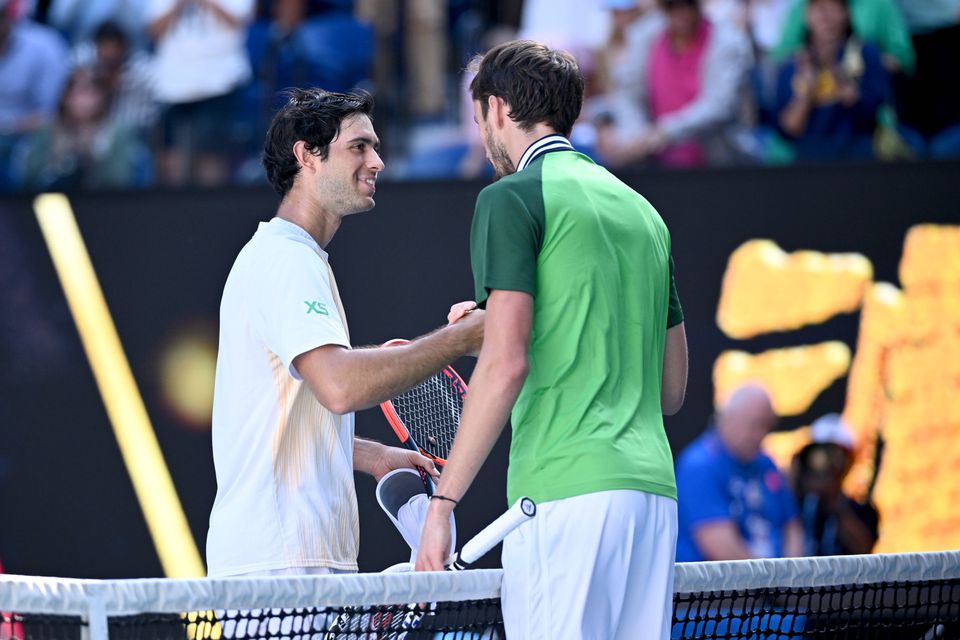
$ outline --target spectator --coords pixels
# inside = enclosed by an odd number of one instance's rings
[[[913,72],[915,64],[915,55],[904,20],[894,0],[849,0],[849,9],[853,32],[863,41],[871,43],[878,47],[883,55],[883,61],[889,72],[901,71],[908,74]],[[804,47],[809,0],[796,0],[785,21],[780,42],[775,54],[782,61]]]
[[[449,3],[439,0],[356,0],[356,16],[375,27],[378,52],[376,82],[378,88],[393,86],[392,70],[397,59],[403,61],[402,75],[405,87],[405,101],[414,120],[418,122],[432,122],[442,119],[446,107],[447,63],[449,54],[448,31]]]
[[[326,11],[317,15],[308,0],[274,0],[270,4],[270,18],[258,20],[248,31],[247,48],[254,72],[255,82],[252,87],[255,115],[251,119],[258,122],[256,139],[261,137],[276,110],[286,102],[283,90],[295,87],[300,88],[320,87],[333,92],[351,91],[370,79],[372,74],[374,38],[373,29],[346,11]]]
[[[752,58],[748,40],[735,28],[726,24],[713,24],[702,15],[698,0],[659,0],[666,18],[664,22],[630,32],[630,53],[623,58],[625,67],[613,73],[623,80],[609,115],[612,123],[600,128],[598,150],[605,160],[616,167],[650,158],[668,166],[697,166],[709,161],[723,162],[735,158],[734,132]]]
[[[553,0],[524,0],[520,25],[517,37],[521,39],[532,39],[570,52],[577,60],[587,81],[588,94],[593,83],[591,79],[596,71],[597,55],[609,38],[611,26],[611,17],[606,8],[607,0],[581,0],[577,2],[557,2]]]
[[[778,75],[775,111],[780,131],[793,143],[798,159],[849,159],[874,157],[874,135],[879,123],[879,112],[889,95],[889,77],[881,62],[879,50],[852,34],[847,0],[811,0],[807,4],[807,45],[782,67]]]
[[[209,186],[223,184],[229,176],[230,163],[242,143],[237,115],[242,88],[251,78],[251,70],[244,46],[246,27],[253,14],[254,0],[150,0],[147,10],[148,30],[156,45],[156,97],[167,108],[163,116],[164,141],[160,164],[160,175],[167,184],[180,185],[191,179],[202,185]]]
[[[805,555],[813,556],[859,554],[869,553],[878,539],[879,514],[871,503],[860,503],[845,495],[842,490],[843,481],[853,462],[853,437],[838,414],[828,414],[814,422],[811,430],[812,442],[797,453],[792,464],[792,476],[804,527]]]
[[[142,158],[142,150],[131,130],[107,122],[109,98],[105,84],[89,68],[78,68],[71,74],[61,100],[57,120],[21,143],[15,151],[13,173],[20,185],[34,189],[54,189],[122,187],[134,184]]]
[[[159,114],[159,108],[154,95],[154,76],[152,62],[147,54],[132,48],[127,34],[118,22],[107,21],[98,26],[93,36],[93,42],[77,46],[74,56],[77,66],[92,67],[108,89],[110,103],[108,119],[113,123],[146,135],[157,122]]]
[[[139,50],[145,46],[144,0],[52,0],[47,13],[47,23],[57,29],[74,45],[80,45],[93,39],[100,25],[107,21],[116,24],[133,40],[133,48]]]
[[[620,86],[626,83],[626,79],[619,79],[614,76],[625,68],[626,58],[630,53],[628,45],[631,32],[642,27],[641,22],[659,21],[661,18],[656,10],[656,0],[604,0],[603,5],[610,15],[610,34],[605,45],[598,51],[595,85],[596,92],[601,95],[612,94]]]
[[[899,0],[917,55],[915,76],[898,78],[898,104],[902,121],[916,130],[928,140],[929,152],[932,157],[960,157],[960,85],[954,80],[960,57],[960,0],[940,0],[936,2],[917,2],[913,0]]]
[[[741,30],[751,43],[755,59],[751,75],[757,111],[756,120],[766,128],[772,122],[771,111],[775,98],[777,64],[772,53],[780,41],[784,22],[793,0],[705,0],[704,10],[709,19],[714,22],[726,20]],[[756,149],[757,155],[765,155],[766,149]]]
[[[785,479],[768,456],[761,451],[761,442],[778,421],[767,393],[759,386],[747,385],[736,390],[716,416],[716,424],[685,449],[678,459],[676,472],[679,510],[678,561],[725,560],[802,555],[803,535],[795,501]]]
[[[18,19],[16,0],[0,0],[0,188],[8,181],[10,154],[20,138],[39,129],[53,118],[68,70],[68,50],[62,38],[53,30],[24,18]]]

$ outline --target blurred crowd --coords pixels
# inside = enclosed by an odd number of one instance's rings
[[[679,528],[677,562],[811,556],[827,556],[871,553],[879,537],[880,515],[869,494],[862,501],[844,493],[844,481],[851,468],[859,445],[839,414],[827,414],[814,421],[809,430],[809,441],[794,454],[788,470],[780,470],[762,448],[765,437],[777,426],[778,418],[766,389],[752,382],[736,389],[719,409],[705,432],[682,451],[676,462]]]
[[[388,176],[398,179],[476,177],[489,171],[472,120],[464,69],[470,57],[507,38],[528,37],[568,49],[578,57],[588,79],[586,106],[573,134],[575,146],[614,168],[857,160],[896,160],[960,157],[960,92],[953,69],[960,61],[960,0],[500,0],[0,0],[0,189],[52,189],[199,185],[210,186],[263,180],[258,159],[263,133],[284,88],[314,85],[341,92],[358,86],[374,93]]]

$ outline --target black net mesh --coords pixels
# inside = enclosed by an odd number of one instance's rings
[[[108,618],[109,639],[114,640],[151,640],[172,639],[195,640],[244,639],[325,640],[396,640],[424,638],[454,640],[495,640],[504,638],[499,599],[487,599],[444,603],[350,607],[232,610],[222,610],[176,614],[148,613]],[[5,613],[0,627],[0,640],[45,639],[77,639],[90,636],[85,631],[88,624],[79,617]]]
[[[447,458],[460,421],[466,389],[461,379],[448,368],[423,381],[412,389],[393,399],[392,404],[397,415],[403,423],[417,445],[437,458],[443,459]]]
[[[960,638],[960,580],[939,580],[923,582],[887,582],[819,587],[791,588],[774,587],[733,591],[676,593],[672,638],[679,639],[741,639],[788,640],[806,638],[904,640],[908,639]]]
[[[423,638],[435,640],[491,640],[504,638],[498,572],[470,572],[441,574],[372,574],[336,577],[207,581],[92,581],[90,585],[52,579],[0,581],[0,625],[0,640],[37,638],[103,640],[108,632],[110,639],[210,639],[357,640]],[[960,552],[720,563],[678,564],[671,636],[673,640],[797,640],[801,639],[960,640]],[[300,608],[218,609],[188,613],[155,613],[203,608],[200,602],[229,604],[272,602]],[[349,602],[355,595],[358,603],[393,598],[429,604],[321,607],[302,606],[324,601]],[[92,621],[87,616],[39,615],[35,611],[82,613],[89,610],[95,593],[103,613]],[[634,638],[650,638],[649,630],[637,629]]]

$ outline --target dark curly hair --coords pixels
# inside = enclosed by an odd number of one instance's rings
[[[524,130],[529,130],[539,123],[545,123],[562,135],[569,136],[582,107],[585,81],[576,60],[567,52],[550,48],[538,42],[527,40],[516,40],[494,47],[484,55],[475,57],[469,68],[477,73],[470,85],[473,100],[480,101],[482,112],[486,118],[488,108],[487,99],[491,95],[503,99],[510,107],[509,117]]]
[[[292,89],[287,92],[288,101],[277,113],[272,120],[265,139],[262,161],[269,182],[283,199],[290,190],[300,168],[293,151],[294,143],[303,140],[308,151],[319,154],[322,160],[326,160],[329,153],[329,145],[339,134],[342,122],[353,115],[362,114],[372,118],[374,103],[373,97],[363,90],[347,93],[336,93],[315,89]]]

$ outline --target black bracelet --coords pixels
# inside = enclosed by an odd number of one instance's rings
[[[454,504],[455,506],[459,504],[459,501],[442,495],[435,494],[430,496],[430,500],[437,499],[450,502]]]

